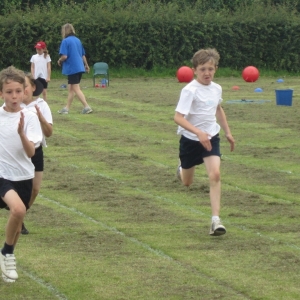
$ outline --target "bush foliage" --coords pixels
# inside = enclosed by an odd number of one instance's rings
[[[148,69],[156,67],[177,67],[188,63],[194,52],[201,48],[214,47],[220,52],[221,57],[220,66],[239,70],[247,65],[254,65],[260,68],[275,70],[286,70],[296,72],[300,66],[300,61],[298,51],[300,45],[299,32],[300,19],[294,1],[287,1],[283,4],[255,0],[215,1],[215,7],[207,5],[212,1],[151,1],[141,0],[137,1],[121,0],[112,1],[108,0],[100,1],[96,0],[72,2],[68,1],[40,1],[40,5],[34,5],[34,1],[28,1],[26,6],[23,1],[13,0],[5,9],[6,14],[0,17],[0,38],[2,42],[2,50],[0,54],[0,63],[3,68],[12,64],[23,69],[29,69],[31,55],[35,53],[34,45],[38,40],[43,40],[47,43],[49,52],[53,62],[52,67],[58,69],[56,62],[59,57],[58,52],[61,39],[61,26],[68,22],[73,24],[77,35],[83,42],[90,65],[97,61],[105,61],[112,67],[134,67]]]

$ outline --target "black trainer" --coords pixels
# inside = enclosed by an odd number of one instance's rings
[[[22,223],[22,227],[21,234],[25,235],[29,234],[29,232],[26,228],[24,223]]]

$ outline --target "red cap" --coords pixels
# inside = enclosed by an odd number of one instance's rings
[[[46,47],[46,43],[42,41],[41,41],[37,42],[37,44],[35,46],[36,49],[45,49]]]

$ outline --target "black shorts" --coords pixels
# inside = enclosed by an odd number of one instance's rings
[[[81,80],[82,74],[82,72],[78,73],[77,73],[70,75],[68,75],[68,84],[79,84]]]
[[[47,90],[48,84],[48,83],[44,78],[38,77],[37,80],[41,82],[45,90],[46,88]]]
[[[181,167],[184,169],[188,169],[197,165],[199,165],[203,163],[203,159],[204,157],[213,156],[221,156],[220,151],[220,141],[219,134],[213,136],[210,141],[211,141],[212,149],[211,151],[207,151],[199,141],[192,140],[185,137],[186,136],[181,136],[179,148],[179,156],[181,163]]]
[[[43,150],[42,146],[41,146],[37,148],[36,147],[34,156],[31,157],[31,160],[33,164],[35,167],[35,171],[42,172],[44,169],[44,165]]]
[[[29,208],[29,202],[31,197],[32,189],[32,179],[20,181],[11,181],[6,179],[0,178],[0,208],[4,208],[8,206],[6,204],[2,199],[9,190],[13,190],[17,193],[27,209]]]

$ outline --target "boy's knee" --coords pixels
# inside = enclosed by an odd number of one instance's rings
[[[22,203],[23,204],[16,205],[10,208],[10,211],[11,215],[15,217],[16,218],[23,218],[25,216],[26,212],[26,208],[24,204]]]
[[[209,177],[210,181],[217,182],[219,182],[221,178],[220,173],[219,171],[215,172],[214,172],[210,174],[209,173]]]

